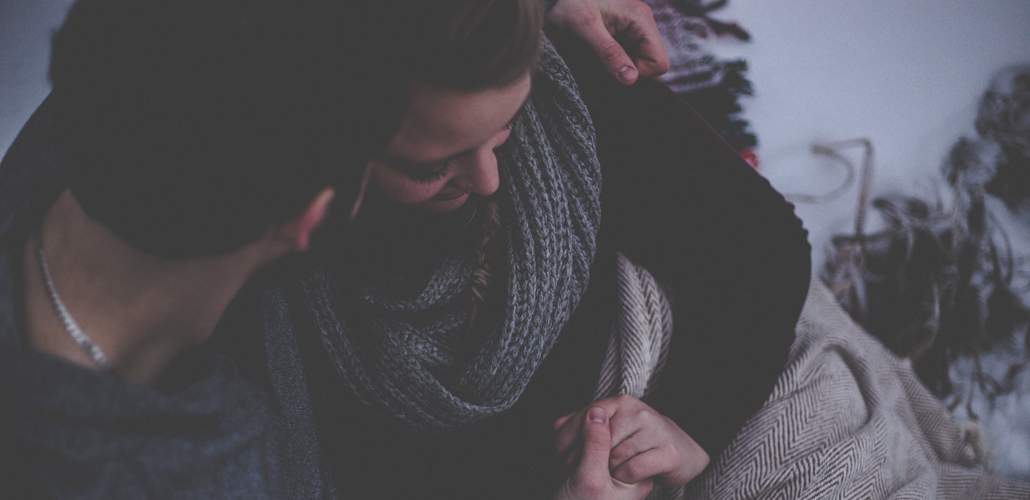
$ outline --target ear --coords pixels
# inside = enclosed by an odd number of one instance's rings
[[[331,202],[335,194],[332,188],[326,187],[310,202],[304,212],[297,217],[279,226],[276,230],[276,238],[284,243],[293,251],[303,252],[308,250],[312,235],[326,217]]]

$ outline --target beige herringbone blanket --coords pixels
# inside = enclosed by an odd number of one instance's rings
[[[727,449],[688,488],[686,498],[709,499],[933,499],[1030,499],[1030,484],[1003,480],[987,474],[978,464],[961,430],[944,408],[916,378],[908,364],[895,356],[851,320],[820,281],[814,281],[803,310],[788,363],[766,405],[746,423]]]
[[[788,362],[768,401],[745,425],[724,452],[683,492],[657,489],[649,499],[683,498],[712,500],[763,499],[810,500],[837,499],[1030,499],[1030,484],[1004,480],[988,474],[979,462],[971,442],[938,400],[917,379],[907,362],[898,358],[851,320],[820,280],[813,281],[797,327]],[[619,256],[619,312],[598,386],[598,398],[620,393],[641,397],[661,366],[669,345],[672,323],[667,300],[652,275]]]

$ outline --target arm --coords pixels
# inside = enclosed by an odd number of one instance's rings
[[[694,437],[710,456],[716,457],[747,419],[764,403],[785,363],[810,278],[810,251],[805,232],[790,206],[770,185],[747,165],[694,112],[658,83],[647,81],[628,88],[610,82],[582,44],[569,39],[555,41],[574,72],[597,129],[604,179],[603,218],[618,250],[652,272],[669,291],[674,310],[676,330],[668,363],[648,402]]]

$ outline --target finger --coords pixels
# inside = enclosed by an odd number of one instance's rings
[[[641,407],[627,408],[622,408],[612,416],[611,421],[613,446],[617,446],[622,442],[642,429],[655,428],[660,424],[659,420],[660,416],[653,410],[645,406],[641,402]]]
[[[607,413],[602,407],[592,406],[586,414],[582,428],[583,440],[582,456],[577,471],[577,476],[592,483],[596,481],[606,481],[610,480],[608,464],[611,445],[611,437]]]
[[[582,448],[579,446],[571,446],[562,456],[562,460],[564,464],[567,468],[572,469],[579,460],[582,454]]]
[[[647,404],[631,396],[623,395],[612,399],[601,401],[602,405],[608,410],[611,415],[610,420],[611,422],[613,447],[617,445],[641,429],[656,427],[659,423],[660,415]],[[604,406],[604,404],[610,404],[613,406]]]
[[[626,498],[643,499],[648,497],[654,488],[655,481],[650,479],[638,482],[634,484],[629,483],[625,483],[616,479],[612,478],[611,481],[616,491],[616,496],[620,498]]]
[[[666,49],[661,40],[648,37],[641,40],[640,44],[636,46],[636,50],[633,58],[634,64],[637,68],[641,76],[649,78],[659,76],[666,73],[669,69],[670,65]]]
[[[639,75],[638,71],[633,62],[620,43],[609,32],[602,19],[599,15],[589,22],[576,24],[573,28],[593,50],[601,60],[610,74],[622,83],[628,85],[635,83]]]
[[[556,433],[555,444],[557,451],[561,454],[568,454],[572,450],[572,446],[580,443],[582,435],[580,429],[586,409],[572,414],[573,418],[566,419],[563,425]],[[632,413],[642,407],[649,408],[637,399],[630,396],[620,395],[592,402],[591,407],[599,407],[605,410],[611,423],[623,412]]]
[[[612,477],[620,481],[628,483],[635,483],[666,474],[672,471],[677,465],[674,450],[670,447],[660,447],[651,449],[636,455],[611,472]]]
[[[632,18],[625,27],[622,35],[631,47],[630,54],[640,76],[647,77],[658,76],[668,71],[670,65],[667,51],[651,10],[646,4],[640,2],[633,12]]]
[[[553,429],[556,431],[560,429],[569,419],[579,412],[573,412],[562,416],[555,420],[553,424]]]
[[[579,443],[581,438],[581,428],[584,420],[585,410],[572,414],[556,432],[555,439],[555,448],[559,454],[565,454],[571,449],[573,445]]]
[[[657,479],[663,483],[670,486],[677,486],[684,485],[691,481],[702,473],[708,465],[710,461],[708,453],[691,437],[684,432],[685,439],[680,445],[675,447],[676,458],[679,465],[672,471],[661,476]]]
[[[622,442],[614,445],[610,453],[609,464],[609,468],[614,471],[636,456],[657,447],[663,444],[654,435],[648,435],[647,431],[641,430]]]

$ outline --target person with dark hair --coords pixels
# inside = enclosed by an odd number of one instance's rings
[[[0,495],[5,498],[332,498],[334,486],[325,480],[299,380],[264,374],[258,353],[272,349],[287,357],[297,346],[242,324],[233,336],[212,335],[230,304],[260,303],[268,298],[242,289],[247,281],[286,255],[309,250],[318,227],[330,218],[343,222],[358,203],[364,163],[388,131],[354,94],[364,92],[360,73],[335,64],[343,47],[354,47],[348,11],[329,1],[287,6],[279,2],[79,0],[54,36],[50,74],[53,90],[4,159],[0,182],[6,192],[21,190],[33,194],[3,217],[0,253],[0,376],[14,447],[6,449]],[[258,310],[271,318],[278,311]]]

